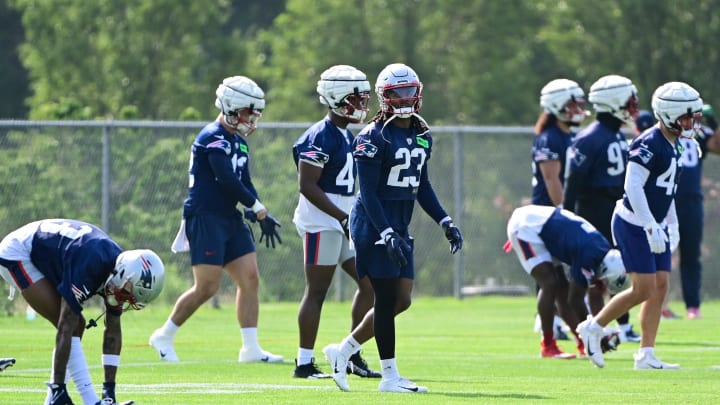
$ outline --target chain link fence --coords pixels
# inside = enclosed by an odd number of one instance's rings
[[[170,303],[191,284],[192,276],[187,254],[172,254],[169,248],[181,219],[182,204],[187,192],[187,173],[191,143],[204,122],[74,121],[37,122],[29,121],[0,121],[0,234],[4,235],[27,222],[43,218],[62,217],[79,219],[98,224],[126,249],[145,247],[155,249],[166,263],[169,278],[163,298]],[[534,285],[518,264],[514,254],[505,254],[501,248],[506,239],[505,223],[513,209],[530,201],[530,148],[533,137],[530,127],[448,127],[433,127],[434,146],[433,158],[429,163],[431,180],[441,201],[463,232],[466,247],[456,256],[449,255],[449,246],[440,229],[418,206],[410,229],[415,238],[416,295],[449,296],[459,297],[476,290],[467,286],[491,286],[488,291],[503,292],[534,291]],[[283,243],[273,250],[258,245],[258,258],[261,276],[261,300],[266,301],[300,301],[304,288],[302,242],[291,221],[298,194],[297,175],[291,152],[292,145],[310,123],[264,123],[249,139],[252,177],[262,200],[272,214],[281,221]],[[720,220],[720,176],[720,159],[710,156],[705,163],[706,227],[703,249],[704,274],[703,289],[705,298],[715,298],[720,284],[719,264],[717,227]],[[355,287],[340,270],[330,294],[340,300],[351,298]],[[220,293],[224,297],[234,296],[234,284],[227,278]],[[672,288],[674,298],[680,297],[676,274]]]

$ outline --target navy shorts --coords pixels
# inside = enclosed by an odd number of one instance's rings
[[[255,251],[255,247],[250,230],[241,217],[226,217],[204,214],[206,215],[197,215],[186,218],[186,232],[190,248],[191,265],[203,264],[222,266],[238,258]]]
[[[414,242],[412,238],[404,237],[412,249],[406,257],[408,263],[404,266],[400,267],[392,260],[387,253],[386,246],[381,240],[380,236],[366,217],[359,215],[355,215],[351,217],[351,233],[356,252],[355,259],[357,275],[360,279],[366,276],[366,275],[373,279],[402,278],[414,279],[414,261],[413,257],[414,247]]]
[[[660,271],[670,271],[671,267],[671,253],[667,242],[665,253],[657,254],[652,253],[644,230],[641,226],[637,226],[629,223],[616,214],[612,217],[612,226],[613,236],[622,255],[623,262],[628,273],[632,272],[650,274]]]

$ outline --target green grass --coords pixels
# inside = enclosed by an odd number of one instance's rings
[[[346,404],[350,403],[389,404],[515,403],[576,404],[593,403],[704,404],[718,402],[717,382],[720,377],[720,325],[720,301],[703,304],[703,320],[662,320],[656,351],[663,360],[682,363],[679,371],[633,371],[632,354],[639,344],[627,343],[606,357],[606,367],[598,370],[586,359],[565,361],[539,358],[539,336],[532,331],[535,310],[533,298],[477,297],[459,301],[449,298],[417,298],[410,309],[397,319],[397,356],[400,374],[430,388],[427,394],[382,394],[377,392],[378,381],[349,376],[351,392],[340,392],[331,380],[306,381],[292,378],[297,347],[296,303],[261,304],[260,339],[264,348],[286,357],[284,364],[240,364],[236,362],[241,336],[229,301],[219,311],[204,305],[179,332],[175,345],[182,362],[174,364],[160,362],[147,342],[150,333],[166,319],[171,307],[151,307],[124,315],[124,345],[117,389],[119,401],[133,399],[139,404]],[[1,357],[17,357],[17,364],[0,374],[0,404],[39,404],[45,396],[44,382],[48,377],[55,332],[45,320],[26,321],[22,316],[0,317]],[[349,303],[326,303],[316,349],[319,365],[329,371],[320,351],[325,344],[338,341],[346,335],[349,324]],[[102,381],[100,362],[102,330],[95,328],[87,331],[83,342],[94,382],[98,387]],[[378,368],[377,351],[373,340],[364,347],[364,355],[374,369]],[[567,351],[574,351],[574,343],[561,340],[560,345]],[[631,313],[636,329],[640,326],[635,308]],[[86,315],[95,317],[98,311],[91,308]],[[80,400],[76,394],[72,396],[78,405]],[[676,309],[681,309],[681,303],[673,303]]]

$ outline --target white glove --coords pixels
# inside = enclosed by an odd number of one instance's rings
[[[675,252],[679,244],[680,239],[679,230],[679,224],[669,224],[668,227],[668,233],[671,253]]]
[[[644,228],[651,252],[658,254],[665,252],[666,248],[666,243],[668,242],[668,238],[665,232],[659,224],[653,221],[652,223],[645,225]]]

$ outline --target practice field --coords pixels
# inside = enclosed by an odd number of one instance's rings
[[[639,344],[625,343],[606,357],[606,368],[597,370],[588,359],[560,360],[539,358],[539,335],[532,331],[534,319],[534,298],[476,297],[463,300],[427,298],[416,299],[409,311],[399,317],[397,356],[401,374],[429,388],[428,394],[389,394],[376,392],[378,381],[348,376],[352,392],[341,392],[331,380],[303,380],[291,378],[297,347],[297,303],[261,304],[260,337],[263,348],[285,356],[284,364],[240,364],[236,361],[241,340],[232,304],[226,301],[219,310],[204,305],[180,331],[176,341],[176,349],[182,362],[174,364],[161,362],[146,342],[152,331],[163,323],[170,311],[170,306],[151,306],[142,311],[124,315],[124,344],[117,388],[119,401],[133,399],[138,404],[397,404],[511,403],[578,404],[702,404],[719,403],[720,359],[720,302],[703,304],[703,320],[662,320],[657,347],[658,356],[666,362],[680,362],[682,369],[675,371],[633,371],[632,354]],[[18,364],[0,373],[0,404],[40,404],[45,396],[44,382],[49,378],[54,331],[44,319],[27,321],[24,316],[0,317],[0,357],[16,357]],[[329,372],[321,351],[323,345],[340,341],[349,329],[349,303],[325,303],[316,350],[319,366]],[[83,341],[94,383],[99,387],[102,381],[100,361],[102,331],[100,327],[88,330]],[[365,345],[364,355],[374,370],[380,368],[374,340]],[[575,353],[574,343],[561,340],[561,348]],[[631,313],[635,328],[640,329],[635,308]],[[98,316],[98,309],[88,309],[86,316]],[[672,308],[681,309],[681,303],[674,302]],[[74,394],[74,402],[81,404],[79,396]],[[68,384],[72,396],[75,386]]]

